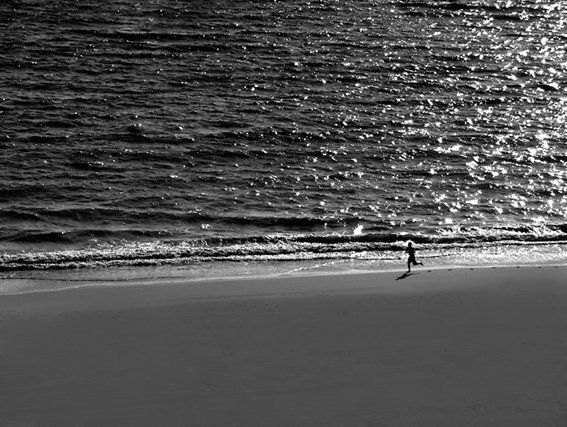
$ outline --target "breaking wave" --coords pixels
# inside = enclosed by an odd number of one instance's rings
[[[433,256],[440,251],[448,251],[465,248],[520,245],[567,244],[567,224],[558,226],[479,229],[446,229],[434,234],[384,233],[373,233],[356,235],[334,234],[320,235],[314,234],[272,235],[245,237],[214,238],[176,241],[158,240],[145,242],[135,241],[124,241],[94,245],[86,249],[36,252],[27,252],[0,255],[0,271],[68,269],[119,266],[141,266],[180,265],[211,261],[293,261],[323,259],[373,259],[380,260],[397,259],[409,240],[418,244],[423,256]]]

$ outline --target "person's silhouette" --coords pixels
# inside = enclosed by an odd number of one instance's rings
[[[411,272],[411,265],[422,265],[423,267],[423,263],[419,262],[419,264],[416,260],[415,255],[415,250],[412,245],[412,242],[408,242],[408,246],[406,250],[404,251],[408,253],[408,255],[409,255],[407,263],[408,267],[408,273]]]

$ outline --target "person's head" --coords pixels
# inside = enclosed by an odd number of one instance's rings
[[[408,242],[408,247],[412,247],[412,242],[410,242],[412,241]]]

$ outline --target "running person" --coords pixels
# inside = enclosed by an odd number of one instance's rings
[[[423,267],[423,263],[419,262],[419,264],[416,260],[415,255],[415,250],[412,245],[412,242],[409,242],[408,245],[407,249],[404,251],[408,253],[408,255],[409,255],[407,263],[408,267],[408,273],[411,272],[411,265],[422,265]]]

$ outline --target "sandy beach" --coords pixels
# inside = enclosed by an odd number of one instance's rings
[[[400,273],[349,274],[91,288],[0,296],[0,425],[123,425],[250,426],[549,426],[567,425],[567,267],[546,266],[420,270],[398,281]]]

